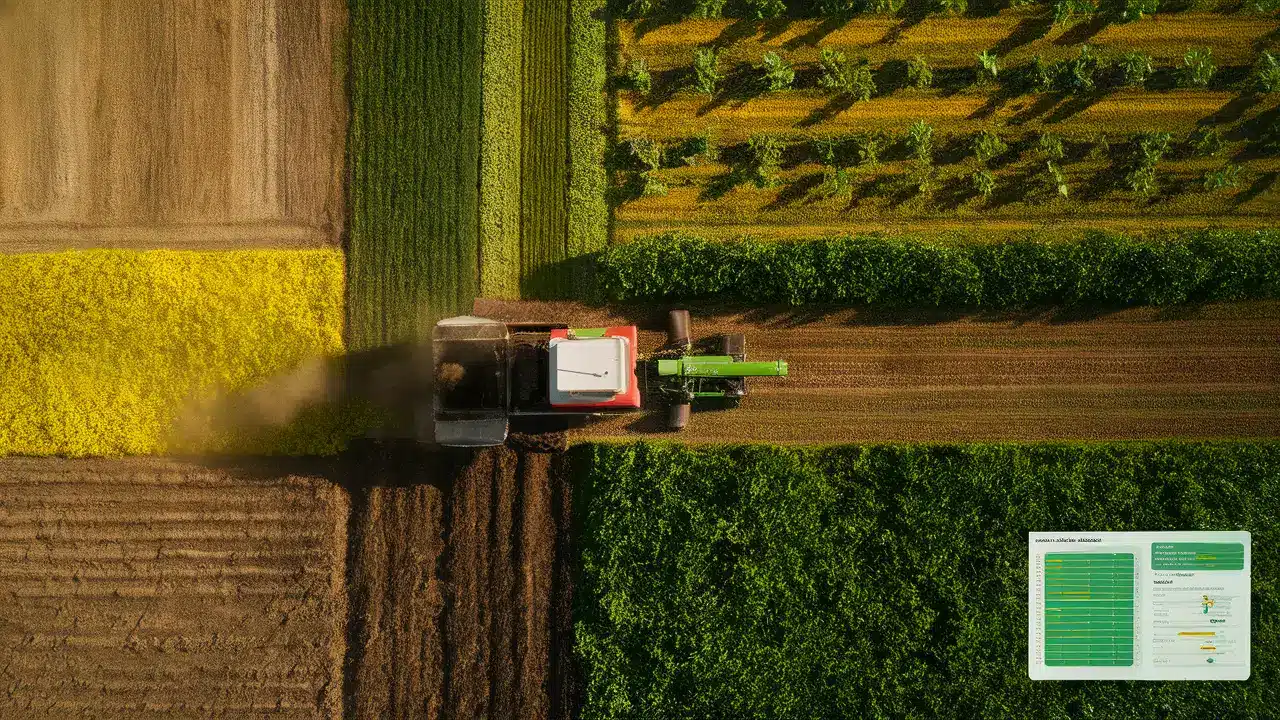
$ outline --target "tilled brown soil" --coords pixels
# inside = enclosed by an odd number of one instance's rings
[[[1135,309],[1075,318],[1063,313],[960,316],[926,312],[751,310],[691,306],[694,336],[745,332],[749,359],[787,359],[791,377],[750,379],[748,396],[736,410],[695,413],[680,440],[714,442],[786,442],[963,441],[1251,437],[1280,435],[1280,302],[1259,302],[1172,309]],[[480,300],[475,304],[476,315],[508,320],[564,321],[583,326],[639,324],[642,351],[654,350],[664,339],[666,308],[606,309],[567,303],[512,303]],[[579,439],[665,435],[662,418],[656,413],[597,421],[573,432]]]
[[[392,451],[360,464],[374,487],[358,491],[353,510],[350,574],[351,618],[345,689],[348,717],[503,718],[567,717],[574,697],[569,664],[571,576],[568,561],[569,494],[554,466],[558,454],[514,451],[505,447],[473,452]]]
[[[244,717],[266,713],[281,717],[332,717],[340,713],[346,606],[344,570],[348,505],[345,492],[327,479],[204,467],[161,460],[76,460],[0,458],[0,654],[0,717]]]
[[[343,215],[342,178],[347,105],[342,70],[347,12],[344,0],[32,0],[0,3],[0,189],[0,253],[83,247],[172,247],[176,248],[293,247],[337,244]]]

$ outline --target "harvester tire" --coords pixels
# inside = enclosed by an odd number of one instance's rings
[[[668,409],[667,426],[669,430],[678,431],[685,428],[688,422],[691,412],[691,404],[686,402],[669,405]]]
[[[731,356],[738,362],[746,361],[746,339],[744,334],[738,333],[733,334],[727,334],[719,336],[717,343],[717,354]]]
[[[688,310],[669,310],[667,333],[667,345],[687,347],[690,343],[690,316]]]

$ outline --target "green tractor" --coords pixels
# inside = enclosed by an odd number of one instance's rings
[[[666,344],[654,357],[645,369],[651,378],[651,387],[666,400],[668,406],[667,425],[671,430],[681,430],[687,425],[694,402],[731,407],[747,394],[746,377],[787,377],[788,365],[785,360],[747,362],[745,336],[741,334],[727,334],[714,337],[701,349],[708,354],[695,354],[689,329],[689,314],[687,310],[674,310],[669,312]]]

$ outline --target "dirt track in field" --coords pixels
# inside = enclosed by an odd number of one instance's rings
[[[999,100],[985,95],[947,95],[940,91],[906,91],[847,105],[815,91],[797,90],[726,102],[708,101],[707,96],[684,92],[654,107],[623,93],[618,98],[619,135],[623,138],[683,139],[711,130],[718,142],[740,142],[757,133],[792,133],[823,136],[878,129],[900,133],[917,120],[925,117],[936,129],[951,132],[977,132],[996,123],[1049,129],[1064,134],[1097,132],[1100,127],[1111,133],[1144,131],[1156,124],[1163,130],[1181,133],[1192,129],[1203,120],[1224,113],[1237,97],[1234,93],[1214,90],[1179,90],[1161,93],[1146,91],[1117,91],[1085,106],[1053,95],[1028,95]],[[1263,103],[1239,115],[1251,117],[1274,105]]]
[[[738,311],[691,307],[695,336],[745,332],[750,359],[787,359],[790,378],[750,380],[750,393],[737,410],[695,413],[681,440],[712,442],[801,442],[1090,440],[1280,436],[1280,303],[1266,302],[1165,310],[1137,309],[1075,319],[1064,316],[949,317],[943,314],[844,311]],[[607,310],[566,303],[508,303],[481,300],[475,314],[507,320],[563,320],[582,326],[640,324],[642,352],[662,343],[666,309]],[[662,416],[656,414],[613,418],[576,431],[578,439],[635,438],[662,432]]]
[[[686,67],[691,61],[694,47],[714,44],[726,46],[724,62],[756,62],[767,49],[782,53],[792,62],[817,62],[820,47],[838,48],[855,57],[867,57],[872,64],[924,55],[934,66],[970,66],[976,53],[990,48],[1007,64],[1025,61],[1038,54],[1047,59],[1074,56],[1081,42],[1104,52],[1140,51],[1151,55],[1160,65],[1177,65],[1188,47],[1211,47],[1218,64],[1249,65],[1279,26],[1274,18],[1258,14],[1239,15],[1187,12],[1150,16],[1140,22],[1107,24],[1092,28],[1089,17],[1055,26],[1041,9],[1012,9],[990,17],[953,17],[929,16],[917,22],[887,17],[857,17],[834,28],[819,20],[756,23],[726,19],[690,20],[654,27],[651,21],[618,21],[620,50],[626,56],[645,56],[651,69],[660,70]]]
[[[0,3],[0,174],[0,253],[83,247],[171,247],[176,248],[299,247],[335,244],[341,229],[343,200],[341,182],[347,113],[341,61],[347,5],[341,0],[41,0]]]
[[[572,593],[568,538],[571,499],[566,481],[554,471],[555,454],[516,452],[506,447],[475,452],[442,453],[394,459],[389,456],[364,468],[373,486],[355,504],[352,522],[350,651],[347,662],[348,717],[499,718],[567,718],[575,696],[570,666]]]
[[[0,699],[0,717],[244,716],[265,712],[281,717],[332,717],[340,713],[346,594],[343,587],[348,503],[344,492],[324,479],[217,470],[159,460],[73,460],[0,458],[0,589],[5,609],[0,614],[0,679],[7,691]]]

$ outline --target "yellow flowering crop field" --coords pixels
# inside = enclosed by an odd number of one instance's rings
[[[326,373],[343,351],[344,262],[336,250],[214,252],[93,250],[0,256],[0,454],[86,456],[216,451],[322,455],[340,450],[345,440],[343,431],[359,423],[339,408]],[[264,420],[256,423],[219,423],[227,398],[249,397]]]

